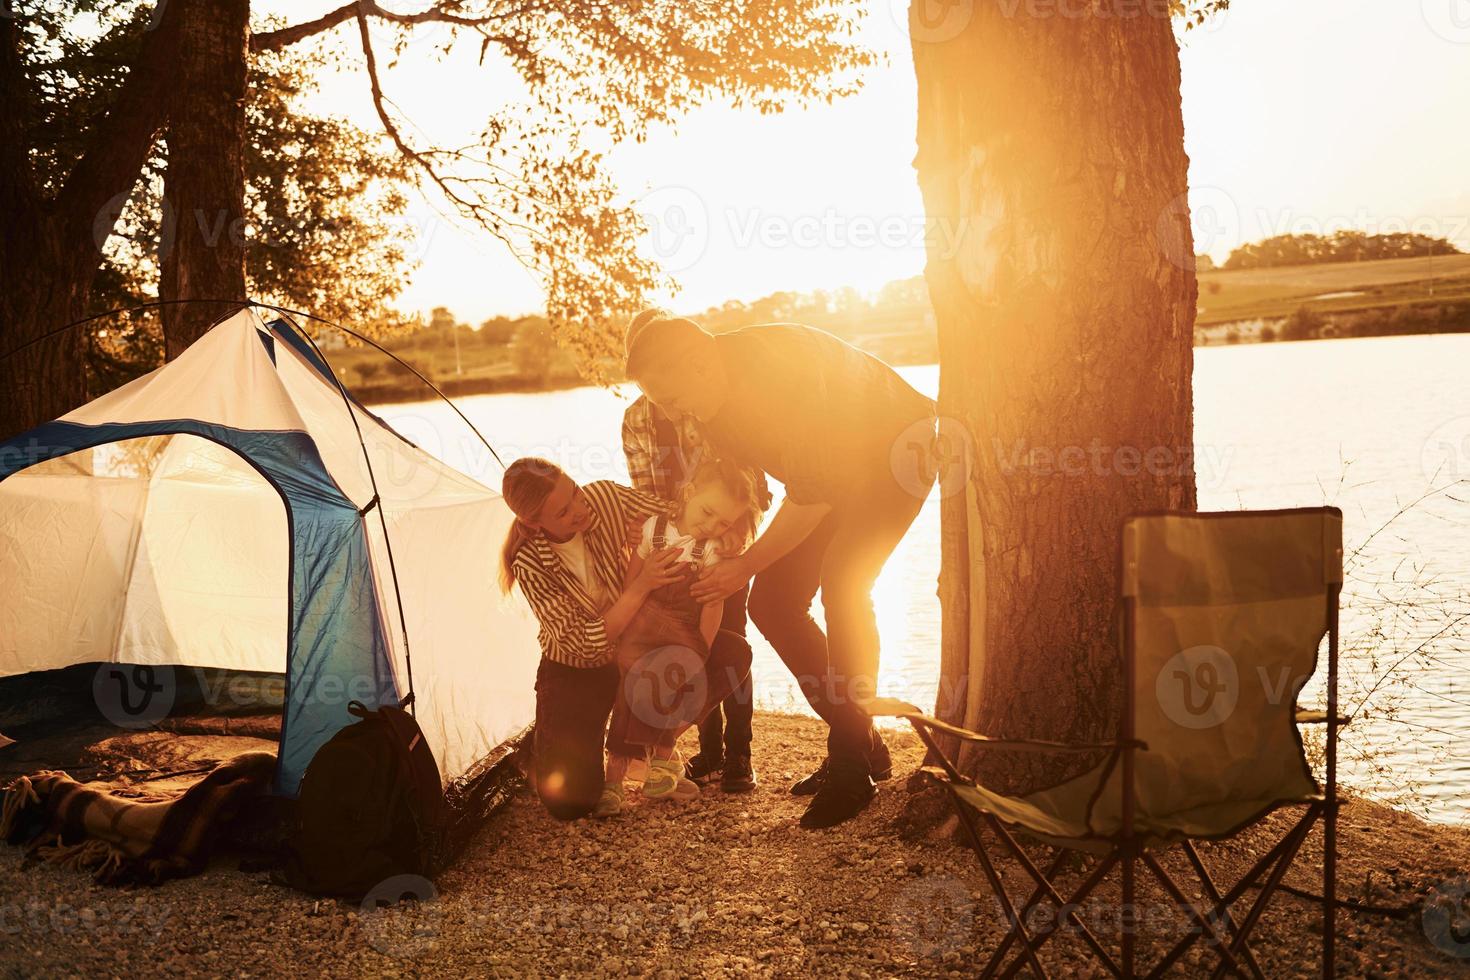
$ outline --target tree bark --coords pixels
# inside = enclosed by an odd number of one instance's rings
[[[1192,342],[1197,290],[1189,225],[1177,46],[1164,0],[1133,5],[974,3],[962,24],[924,22],[926,0],[915,0],[911,19],[919,101],[917,172],[930,224],[926,278],[936,312],[940,346],[940,413],[969,443],[970,478],[942,505],[942,677],[937,712],[946,719],[994,735],[1090,741],[1116,733],[1119,673],[1114,631],[1119,524],[1131,511],[1195,508],[1192,436]],[[1012,753],[963,754],[963,766],[1001,787],[1024,791],[1066,776],[1058,760]]]
[[[176,15],[166,8],[157,26],[147,32],[111,112],[94,127],[84,152],[54,197],[43,194],[28,157],[29,136],[22,121],[29,116],[34,97],[22,62],[18,24],[14,18],[0,17],[0,144],[0,214],[4,215],[0,244],[0,268],[4,269],[4,289],[0,289],[0,438],[5,438],[66,413],[88,399],[83,354],[85,334],[79,329],[63,329],[89,313],[91,288],[107,237],[125,205],[165,115],[165,90],[171,70]]]
[[[244,144],[246,125],[246,89],[249,43],[249,0],[171,0],[180,7],[179,71],[171,104],[167,137],[168,163],[164,189],[164,227],[160,239],[160,300],[190,300],[162,308],[166,355],[170,361],[247,298],[245,266],[246,241]],[[197,300],[222,300],[234,302],[201,302]]]

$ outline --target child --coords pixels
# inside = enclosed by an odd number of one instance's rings
[[[748,472],[731,463],[710,459],[699,466],[683,488],[676,517],[657,515],[646,520],[628,575],[635,577],[650,554],[668,548],[678,548],[685,578],[651,593],[618,638],[618,662],[624,673],[608,742],[648,746],[652,758],[641,760],[610,753],[605,788],[594,815],[608,817],[621,811],[629,763],[648,761],[643,791],[646,797],[687,800],[699,795],[699,786],[684,777],[673,748],[680,733],[701,719],[707,708],[724,700],[737,680],[709,660],[710,649],[723,615],[723,601],[699,604],[688,593],[701,570],[742,549],[752,537],[761,519],[756,487]]]

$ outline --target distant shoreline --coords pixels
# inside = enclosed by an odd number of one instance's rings
[[[1241,321],[1208,325],[1196,329],[1196,348],[1298,341],[1403,336],[1452,335],[1470,333],[1470,315],[1464,321],[1449,328],[1345,334],[1327,333],[1314,336],[1285,336],[1278,330],[1268,337],[1261,336],[1260,325],[1272,326],[1264,321]],[[491,378],[474,378],[435,380],[438,387],[450,398],[492,394],[533,394],[569,390],[588,386],[592,383],[578,376],[543,380],[510,375]],[[420,382],[410,385],[358,384],[350,386],[353,395],[366,406],[400,404],[434,400],[434,393]],[[896,367],[913,367],[937,364],[937,359],[897,359],[889,362]],[[1239,331],[1236,340],[1225,340],[1230,328],[1240,328],[1249,324],[1255,329]],[[1291,318],[1272,318],[1278,323]]]

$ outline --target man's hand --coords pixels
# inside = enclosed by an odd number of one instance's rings
[[[707,603],[721,601],[741,590],[754,575],[755,571],[748,559],[743,555],[726,560],[705,568],[701,573],[699,578],[690,588],[690,596],[698,602]]]

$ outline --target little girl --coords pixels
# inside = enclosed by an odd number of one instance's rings
[[[699,786],[684,777],[673,748],[680,734],[701,718],[707,708],[724,700],[738,680],[710,661],[710,648],[723,617],[723,601],[699,604],[688,592],[701,570],[746,547],[761,521],[757,489],[748,472],[731,462],[710,459],[698,466],[682,490],[676,518],[659,515],[647,519],[627,575],[636,576],[649,555],[667,548],[678,549],[684,579],[652,591],[618,638],[618,662],[623,674],[608,742],[649,747],[643,760],[610,753],[604,790],[594,815],[611,816],[622,811],[625,780],[631,763],[648,762],[642,793],[649,798],[691,799],[699,794]]]

